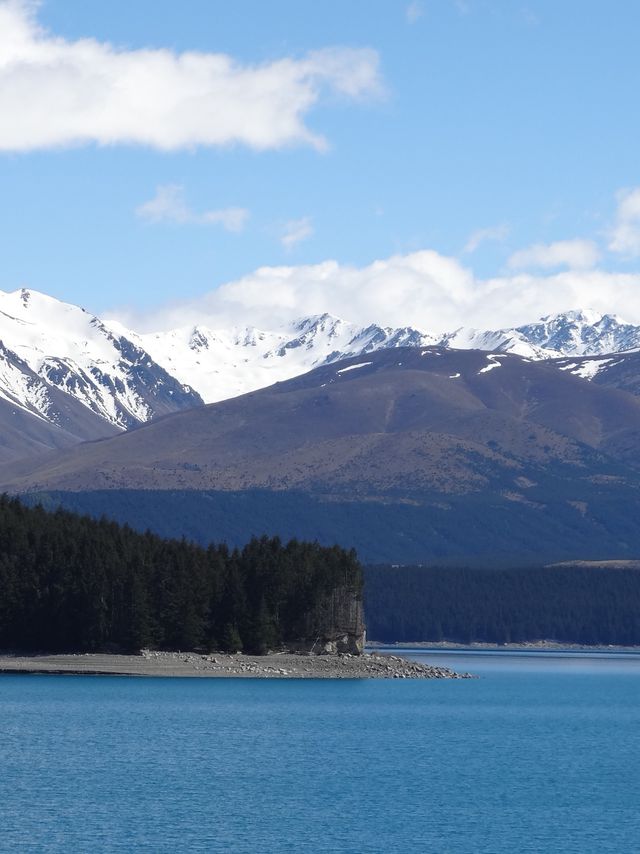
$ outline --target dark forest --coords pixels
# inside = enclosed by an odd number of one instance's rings
[[[382,642],[443,641],[470,643],[475,641],[502,644],[548,639],[566,643],[631,645],[640,644],[640,571],[636,569],[613,569],[583,566],[565,566],[486,570],[448,567],[386,566],[365,567],[365,609],[369,639]]]
[[[295,541],[284,544],[277,538],[253,538],[244,548],[231,550],[224,545],[199,546],[184,540],[169,540],[150,533],[143,534],[106,519],[96,520],[61,510],[49,513],[40,507],[27,507],[17,500],[0,496],[0,648],[28,651],[137,651],[144,647],[177,650],[202,649],[262,653],[286,643],[293,643],[315,631],[314,620],[336,588],[361,594],[363,576],[354,552]]]

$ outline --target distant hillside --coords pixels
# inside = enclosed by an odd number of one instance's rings
[[[0,472],[0,487],[19,490],[116,488],[125,489],[289,489],[373,499],[383,496],[409,497],[427,492],[449,495],[496,491],[523,502],[541,478],[557,477],[580,484],[594,483],[593,478],[616,478],[622,489],[636,484],[640,433],[640,398],[590,383],[568,373],[512,355],[497,355],[474,351],[452,351],[437,347],[376,351],[363,360],[350,359],[241,397],[165,417],[124,434],[52,455],[41,463],[25,462]]]
[[[445,503],[440,495],[425,495],[422,499],[365,501],[333,496],[320,496],[291,491],[246,490],[239,492],[218,491],[122,490],[34,493],[22,497],[30,502],[42,501],[51,509],[61,506],[99,518],[104,516],[128,523],[141,532],[151,530],[167,537],[186,537],[206,545],[213,537],[239,548],[251,537],[266,534],[287,540],[295,537],[329,546],[336,544],[355,548],[363,562],[430,563],[479,566],[521,566],[539,562],[581,559],[631,558],[640,553],[636,495],[630,505],[628,492],[617,493],[615,487],[594,491],[589,513],[581,514],[562,492],[550,493],[542,483],[540,493],[542,511],[533,512],[530,504],[496,496],[477,495],[451,496]]]
[[[9,467],[1,487],[13,491],[84,493],[83,501],[92,505],[91,493],[118,490],[119,500],[139,525],[155,514],[155,526],[180,522],[194,530],[193,517],[205,525],[208,507],[220,522],[226,502],[236,508],[220,530],[220,536],[234,540],[249,533],[299,534],[356,546],[367,560],[418,561],[432,557],[484,555],[488,559],[545,552],[545,559],[636,557],[640,552],[640,520],[635,510],[640,494],[640,398],[596,384],[549,365],[510,355],[429,347],[378,351],[363,359],[350,359],[232,400],[168,416],[123,435],[54,454],[38,465],[20,464]],[[163,490],[187,497],[170,511]],[[141,512],[126,497],[130,491],[139,491]],[[268,522],[256,531],[254,519],[269,516]],[[259,509],[259,495],[272,509]],[[246,507],[233,496],[247,495]]]

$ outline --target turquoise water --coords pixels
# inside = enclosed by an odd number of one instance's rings
[[[0,847],[1,851],[86,852],[94,851],[365,852],[577,852],[640,852],[640,656],[475,655],[427,653],[424,658],[480,673],[481,679],[458,681],[277,681],[28,676],[0,677]]]

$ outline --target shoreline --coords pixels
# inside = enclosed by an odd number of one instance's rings
[[[446,641],[422,641],[385,643],[373,641],[367,641],[367,648],[373,651],[392,650],[474,651],[517,652],[527,651],[554,652],[617,652],[640,653],[640,645],[608,645],[602,644],[592,645],[572,643],[565,643],[549,640],[504,644],[497,644],[485,642],[473,642],[468,644]]]
[[[371,653],[360,655],[343,654],[329,655],[315,655],[288,653],[273,653],[263,656],[217,653],[205,655],[189,653],[143,650],[140,654],[122,655],[94,653],[43,655],[0,654],[0,675],[14,674],[37,675],[104,675],[158,677],[311,679],[449,679],[472,678],[469,674],[459,674],[445,667],[410,661],[395,655]]]

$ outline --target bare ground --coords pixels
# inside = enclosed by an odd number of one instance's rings
[[[138,655],[88,654],[42,655],[0,655],[0,673],[65,674],[88,675],[121,675],[163,677],[238,677],[265,678],[394,678],[415,679],[438,678],[468,678],[469,674],[458,674],[448,668],[412,662],[394,655],[372,654],[353,656],[348,654],[330,655],[316,655],[277,653],[261,656],[219,653],[204,655],[193,653],[145,651]]]

